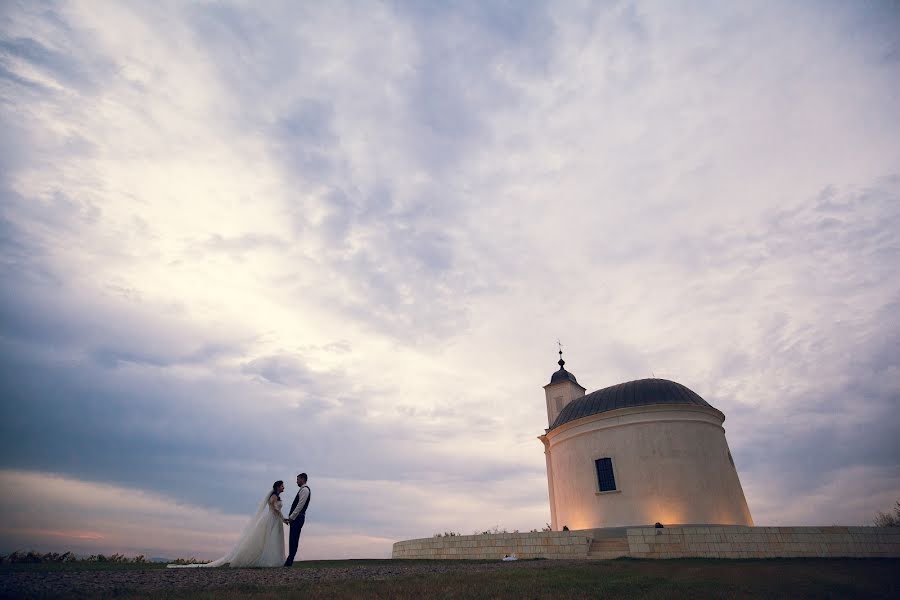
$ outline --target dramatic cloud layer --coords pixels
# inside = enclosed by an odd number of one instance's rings
[[[542,447],[535,438],[547,426],[542,387],[555,368],[555,339],[565,342],[568,365],[589,390],[653,375],[685,383],[727,415],[728,439],[757,524],[864,524],[900,497],[900,127],[900,14],[895,3],[452,3],[36,3],[11,2],[0,8],[0,403],[0,552],[24,547],[214,557],[228,547],[270,483],[307,470],[314,497],[302,557],[388,556],[391,541],[447,530],[540,529],[549,519]]]

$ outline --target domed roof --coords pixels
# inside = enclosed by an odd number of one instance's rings
[[[553,429],[571,421],[588,416],[618,409],[649,405],[670,404],[686,404],[714,408],[701,397],[690,389],[678,383],[663,379],[643,379],[619,384],[598,390],[574,400],[563,408],[549,429]]]
[[[550,380],[550,384],[554,384],[559,382],[568,380],[573,383],[578,384],[578,383],[574,375],[566,370],[562,366],[560,369],[554,372]]]
[[[562,358],[562,352],[560,349],[560,360],[556,363],[560,366],[559,370],[555,371],[551,377],[550,383],[547,385],[551,385],[565,381],[569,381],[584,389],[584,387],[580,385],[574,375],[566,370],[564,366],[565,362]]]

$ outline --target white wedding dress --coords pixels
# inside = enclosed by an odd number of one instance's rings
[[[281,512],[282,504],[280,498],[270,505],[271,490],[263,500],[255,514],[230,552],[224,556],[209,563],[203,564],[179,565],[168,564],[167,568],[206,568],[223,566],[227,564],[231,567],[282,567],[286,559],[282,516]]]

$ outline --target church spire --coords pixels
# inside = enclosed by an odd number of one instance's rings
[[[565,362],[561,342],[557,339],[559,357],[558,364],[560,369],[552,374],[550,382],[544,386],[548,413],[548,426],[552,427],[553,423],[564,407],[575,399],[584,396],[585,388],[579,384],[574,375],[565,369]]]
[[[574,383],[580,387],[574,375],[565,369],[565,361],[563,358],[562,343],[557,339],[559,357],[560,357],[557,363],[559,366],[559,370],[553,373],[550,384],[557,383],[561,381],[569,381]]]

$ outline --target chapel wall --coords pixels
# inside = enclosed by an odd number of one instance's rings
[[[568,526],[570,530],[679,523],[746,525],[753,524],[737,473],[729,458],[727,443],[718,411],[699,409],[674,409],[667,407],[643,407],[610,412],[548,434],[556,528]],[[604,457],[612,458],[617,490],[613,492],[599,492],[594,460]]]

